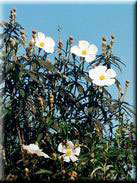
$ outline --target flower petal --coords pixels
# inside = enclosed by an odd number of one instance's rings
[[[106,73],[107,78],[112,78],[116,77],[116,72],[112,69],[108,69]]]
[[[27,147],[33,150],[40,150],[38,146],[39,145],[33,144],[31,144]]]
[[[71,155],[70,158],[72,161],[73,162],[77,161],[78,159],[75,155]]]
[[[36,38],[37,39],[41,40],[45,39],[45,35],[41,32],[38,32]]]
[[[107,79],[106,81],[106,85],[109,86],[115,83],[115,79]]]
[[[49,47],[54,47],[55,45],[55,41],[50,37],[46,37],[45,40],[45,44]]]
[[[96,55],[94,54],[88,54],[85,58],[85,59],[87,62],[91,62],[95,60],[96,59]]]
[[[67,141],[67,145],[72,149],[74,149],[74,145],[71,141]]]
[[[89,77],[92,79],[97,79],[98,78],[98,74],[95,69],[91,69],[90,71],[89,69]]]
[[[58,147],[58,151],[62,153],[66,153],[66,147],[64,145],[63,146],[61,142]]]
[[[35,154],[39,155],[37,156],[42,156],[46,158],[50,158],[48,155],[43,152],[39,151],[36,151]]]
[[[98,86],[103,86],[107,85],[107,80],[104,80],[94,79],[92,82]]]
[[[80,152],[80,147],[78,147],[72,150],[72,152],[73,154],[79,156]]]
[[[104,74],[106,72],[107,68],[106,66],[99,66],[95,67],[95,69],[98,75]]]
[[[71,51],[70,49],[71,53],[72,53],[78,56],[80,56],[80,50],[78,46],[75,46],[71,47]]]
[[[89,45],[89,42],[84,40],[80,40],[82,41],[79,41],[79,45],[78,45],[80,49],[80,50],[84,50],[88,49]]]
[[[54,51],[54,47],[50,47],[46,46],[44,48],[45,52],[49,53],[53,53]]]
[[[70,162],[70,157],[68,156],[64,156],[64,161],[66,162]]]
[[[96,54],[98,50],[99,49],[95,46],[97,45],[91,44],[88,49],[89,50],[89,54]]]

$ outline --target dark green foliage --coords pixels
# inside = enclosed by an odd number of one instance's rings
[[[96,60],[88,65],[83,59],[79,60],[75,55],[71,55],[69,41],[67,41],[66,47],[62,49],[60,53],[50,62],[49,55],[45,54],[43,50],[36,51],[33,47],[31,54],[24,45],[20,34],[23,28],[18,22],[8,22],[0,22],[3,29],[3,33],[1,37],[2,42],[1,46],[3,65],[3,81],[5,84],[3,88],[3,95],[2,99],[4,118],[4,146],[5,156],[4,160],[5,176],[10,179],[12,175],[28,180],[32,180],[36,177],[41,180],[49,181],[53,179],[68,180],[70,179],[69,173],[73,171],[77,172],[78,179],[109,180],[131,180],[131,172],[136,164],[134,160],[135,156],[136,138],[135,126],[132,120],[133,107],[122,100],[122,96],[120,92],[120,83],[117,79],[116,84],[120,97],[116,99],[107,91],[107,87],[98,87],[94,85],[88,75],[88,70],[94,66],[100,64],[105,65],[109,68],[114,66],[121,70],[119,64],[123,63],[120,59],[112,54],[107,57],[103,54],[97,56]],[[59,158],[60,154],[57,149],[60,142],[68,139],[73,142],[81,145],[81,151],[78,162],[74,163],[63,163]],[[43,157],[37,157],[26,155],[22,150],[22,144],[29,144],[37,142],[42,150],[52,158],[47,160]],[[53,107],[50,102],[51,95],[54,97]],[[14,47],[11,40],[15,41]],[[27,173],[25,168],[29,168]]]

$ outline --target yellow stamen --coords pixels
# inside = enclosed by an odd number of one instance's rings
[[[66,151],[66,155],[69,156],[73,155],[72,154],[72,149],[68,148]]]
[[[105,80],[105,76],[103,75],[102,75],[98,78],[101,80]]]
[[[40,47],[43,48],[45,44],[44,42],[40,42]]]
[[[86,54],[87,56],[88,52],[87,50],[83,50],[82,49],[81,54],[85,56]]]

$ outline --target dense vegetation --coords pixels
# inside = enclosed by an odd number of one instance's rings
[[[100,82],[91,76],[94,72],[93,69],[105,68],[110,71],[110,75],[119,69],[121,72],[121,65],[124,70],[124,64],[117,56],[113,55],[112,49],[116,38],[112,35],[110,44],[108,44],[105,35],[102,39],[102,53],[97,55],[97,47],[92,44],[93,55],[91,52],[92,59],[88,60],[86,56],[87,52],[79,45],[80,53],[78,47],[74,47],[74,39],[71,35],[64,44],[61,39],[56,45],[52,38],[46,39],[42,33],[32,30],[32,40],[27,40],[25,30],[16,20],[16,9],[12,9],[10,13],[9,22],[4,21],[0,22],[0,26],[3,28],[3,32],[0,36],[1,40],[1,58],[2,62],[1,66],[3,75],[3,83],[1,86],[2,113],[4,129],[4,142],[2,150],[2,154],[4,167],[4,179],[9,180],[15,180],[19,178],[30,181],[36,178],[42,180],[50,181],[54,179],[65,180],[132,180],[133,173],[130,172],[134,171],[136,151],[136,133],[133,115],[134,111],[132,106],[124,100],[124,97],[129,84],[128,80],[125,81],[125,93],[121,87],[120,82],[117,77],[110,78],[112,83],[105,84],[100,84],[106,75],[100,75]],[[111,84],[114,84],[118,97],[114,97],[108,90]],[[47,40],[48,47],[43,47]],[[78,43],[88,44],[84,41]],[[54,46],[58,48],[54,52]],[[51,54],[55,56],[51,60]]]

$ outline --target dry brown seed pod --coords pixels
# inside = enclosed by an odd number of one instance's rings
[[[64,46],[63,42],[61,41],[59,41],[58,45],[61,50]]]
[[[113,35],[111,35],[111,39],[115,39],[115,36]]]
[[[13,8],[12,11],[16,12],[16,8]]]
[[[43,107],[44,103],[44,101],[43,97],[39,96],[38,98],[40,106]]]
[[[102,39],[102,41],[106,42],[106,36],[103,36]]]
[[[30,48],[31,47],[34,45],[33,41],[30,41],[29,44]]]
[[[32,31],[32,34],[36,34],[37,32],[34,28]]]
[[[75,37],[71,36],[69,38],[69,43],[70,45],[74,43],[74,38]]]
[[[126,80],[126,84],[129,84],[131,82],[128,80]]]

